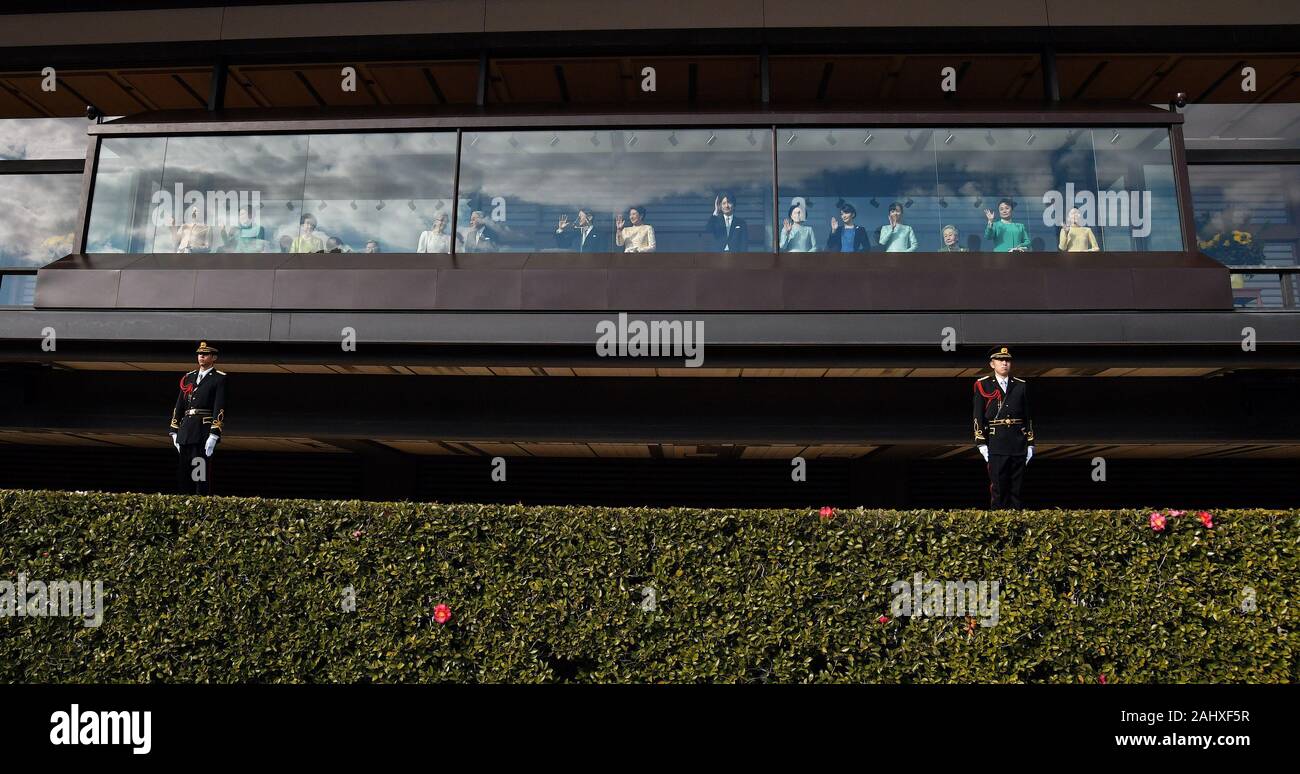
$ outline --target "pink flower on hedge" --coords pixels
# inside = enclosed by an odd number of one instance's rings
[[[1107,684],[1107,680],[1105,674],[1103,673],[1099,675],[1099,683],[1102,684]]]
[[[356,530],[352,533],[352,537],[355,539],[359,539],[362,533],[361,530]]]
[[[891,620],[888,616],[882,615],[878,617],[877,622],[881,624],[886,624]]]
[[[1200,511],[1197,515],[1203,525],[1208,529],[1213,528],[1213,515],[1206,511]]]
[[[835,509],[830,506],[823,506],[820,510],[820,516],[822,520],[831,520],[835,515]]]
[[[1161,532],[1165,530],[1167,522],[1166,516],[1158,512],[1153,512],[1150,516],[1149,523],[1152,530],[1156,532]]]
[[[444,604],[438,604],[434,610],[434,620],[441,625],[446,623],[450,620],[452,616],[450,608]]]
[[[1167,511],[1169,517],[1180,517],[1185,515],[1187,511],[1172,510]]]

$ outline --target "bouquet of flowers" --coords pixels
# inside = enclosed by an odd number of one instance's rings
[[[1241,230],[1225,230],[1214,234],[1205,239],[1198,239],[1198,247],[1209,256],[1227,265],[1258,265],[1264,262],[1262,245],[1253,236],[1252,232]]]

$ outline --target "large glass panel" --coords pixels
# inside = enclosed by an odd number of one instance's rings
[[[87,253],[146,253],[152,251],[155,228],[153,215],[154,197],[161,189],[166,138],[148,137],[144,138],[105,138],[101,143],[87,238]]]
[[[1125,127],[1092,130],[1096,159],[1096,175],[1099,188],[1095,221],[1098,226],[1098,237],[1107,251],[1179,251],[1184,248],[1168,131],[1164,129]]]
[[[281,235],[292,237],[297,232],[308,138],[300,135],[260,136],[230,136],[168,138],[167,142],[161,192],[153,200],[156,216],[151,252],[278,252]]]
[[[0,212],[5,214],[0,220],[0,267],[6,268],[43,266],[72,252],[82,176],[77,174],[0,174]]]
[[[943,214],[948,204],[936,195],[934,130],[870,129],[800,129],[782,129],[778,133],[778,165],[780,185],[780,249],[784,252],[832,251],[837,252],[889,251],[893,252],[936,251],[942,247]]]
[[[1096,193],[1096,185],[1091,134],[1087,129],[1002,128],[937,130],[935,134],[938,163],[938,189],[946,226],[957,229],[959,245],[971,251],[1057,251],[1072,201],[1078,204],[1082,192]],[[1089,249],[1093,246],[1083,234],[1079,246]],[[1095,240],[1101,249],[1110,249],[1096,233]]]
[[[29,275],[2,275],[0,279],[0,307],[19,306],[33,306],[35,297],[35,283],[36,277]]]
[[[1300,249],[1300,166],[1265,164],[1240,165],[1191,165],[1189,169],[1199,250],[1229,266],[1296,265]]]
[[[451,205],[456,144],[454,132],[436,133],[386,133],[351,135],[313,135],[310,139],[304,206],[318,221],[317,239],[325,252],[449,252]],[[300,239],[299,251],[307,251]]]
[[[87,129],[88,121],[84,118],[42,118],[38,119],[0,119],[0,160],[84,159],[87,145]]]
[[[730,252],[772,250],[772,162],[769,130],[644,130],[589,131],[467,132],[462,139],[458,249],[466,251],[559,251]]]
[[[1227,151],[1270,149],[1300,149],[1300,104],[1290,103],[1268,104],[1192,104],[1184,108],[1184,138],[1188,151],[1208,150]]]

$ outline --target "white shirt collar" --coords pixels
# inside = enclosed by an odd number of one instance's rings
[[[202,368],[198,369],[197,378],[200,380],[213,370],[214,367],[210,367],[206,369]]]

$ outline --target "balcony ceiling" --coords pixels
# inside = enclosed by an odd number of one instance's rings
[[[770,64],[772,106],[847,106],[872,103],[895,104],[942,100],[958,105],[976,102],[1034,102],[1042,99],[1041,62],[1035,54],[950,54],[851,56],[771,56]],[[636,109],[672,104],[755,106],[760,98],[760,73],[758,56],[714,56],[706,57],[611,57],[490,60],[487,99],[490,105],[605,106]],[[1061,98],[1067,101],[1118,101],[1161,105],[1183,91],[1191,102],[1300,102],[1300,55],[1070,54],[1057,57]],[[343,91],[341,68],[347,63],[239,64],[230,66],[225,105],[229,108],[327,108],[473,106],[477,91],[477,61],[359,61],[355,91]],[[211,87],[210,67],[60,70],[56,91],[44,92],[39,70],[0,73],[0,117],[70,117],[84,115],[88,103],[110,117],[154,111],[205,108]],[[958,92],[954,95],[939,91],[939,70],[949,65],[958,71]],[[1257,91],[1241,92],[1241,68],[1248,64],[1257,70]],[[655,66],[658,86],[654,92],[641,91],[641,67]]]

